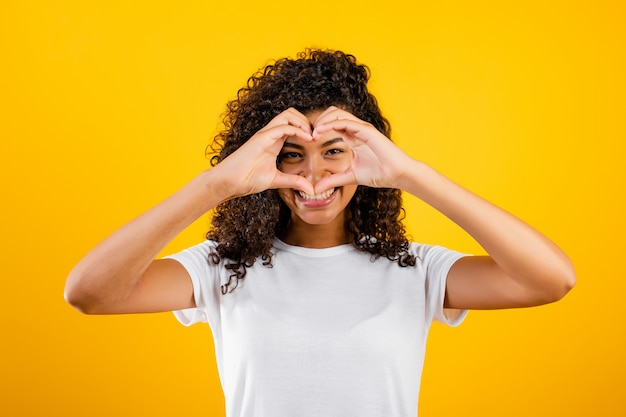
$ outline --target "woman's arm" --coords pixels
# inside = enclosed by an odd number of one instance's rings
[[[155,260],[160,251],[177,235],[198,218],[220,203],[234,197],[255,193],[272,188],[297,188],[313,194],[312,185],[302,177],[282,173],[276,169],[276,158],[286,138],[294,135],[306,140],[311,140],[311,131],[308,120],[301,113],[289,108],[279,115],[235,152],[215,167],[200,174],[184,187],[166,200],[116,231],[86,255],[71,271],[66,281],[65,296],[68,302],[84,313],[99,314],[167,311],[194,306],[193,289],[187,271],[177,262],[169,259]]]
[[[163,202],[119,229],[88,253],[72,270],[67,279],[65,291],[66,300],[81,312],[95,314],[164,311],[190,307],[194,306],[191,282],[184,269],[178,262],[171,260],[153,261],[166,244],[195,220],[220,202],[222,198],[214,185],[217,171],[210,170],[202,173],[183,188]]]
[[[551,241],[538,231],[514,216],[458,185],[422,162],[412,161],[399,183],[403,189],[421,199],[445,215],[469,233],[485,250],[489,256],[465,257],[456,262],[448,274],[445,308],[488,309],[534,306],[560,300],[575,284],[575,272],[569,258]]]
[[[460,309],[483,309],[506,308],[540,305],[561,299],[575,284],[575,273],[569,258],[551,241],[532,227],[510,214],[453,182],[424,163],[411,158],[369,124],[340,109],[332,108],[321,115],[314,124],[314,137],[329,130],[336,130],[350,143],[354,153],[352,167],[345,172],[328,177],[316,184],[316,193],[337,185],[353,183],[371,186],[398,188],[413,194],[445,215],[469,233],[487,252],[488,256],[465,257],[456,262],[449,272],[445,307]]]

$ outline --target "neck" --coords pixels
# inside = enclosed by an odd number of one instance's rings
[[[285,235],[280,238],[289,245],[311,248],[326,248],[348,243],[350,242],[349,236],[344,227],[343,220],[340,225],[335,224],[313,225],[307,224],[297,219],[292,218]]]

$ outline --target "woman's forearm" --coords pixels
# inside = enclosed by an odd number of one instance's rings
[[[65,294],[67,301],[81,309],[90,305],[115,303],[128,297],[147,268],[163,248],[177,235],[198,218],[224,200],[216,184],[215,171],[209,170],[203,172],[177,192],[153,208],[118,229],[88,253],[71,271],[66,281]]]
[[[408,169],[402,179],[401,187],[433,207],[452,220],[472,236],[506,274],[528,288],[554,293],[554,297],[562,296],[574,284],[575,274],[570,260],[559,247],[538,231],[516,217],[460,186],[422,162],[415,161]]]

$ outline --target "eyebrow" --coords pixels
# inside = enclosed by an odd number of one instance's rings
[[[340,137],[336,137],[338,138],[331,139],[327,141],[322,144],[322,148],[330,146],[338,142],[343,142],[343,139]],[[286,141],[283,146],[284,147],[290,147],[298,149],[304,149],[304,146],[302,145],[289,142]]]

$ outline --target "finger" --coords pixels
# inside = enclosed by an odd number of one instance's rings
[[[312,128],[310,120],[301,112],[294,108],[290,108],[285,112],[288,116],[289,124],[299,127],[310,134],[312,133]]]
[[[268,135],[272,139],[277,142],[280,141],[281,145],[289,137],[296,137],[301,139],[307,142],[311,141],[313,137],[311,133],[307,132],[296,126],[284,124],[267,129],[264,133]]]
[[[313,127],[321,121],[327,118],[333,116],[328,116],[330,115],[337,112],[337,110],[341,110],[337,107],[335,106],[331,106],[322,111],[318,116],[313,122]],[[335,119],[337,118],[336,116]]]
[[[348,111],[334,106],[331,106],[322,112],[317,118],[314,122],[313,125],[321,124],[329,120],[346,119],[355,120],[359,120],[358,118]]]
[[[342,132],[346,132],[352,134],[356,134],[361,132],[369,128],[373,128],[374,127],[358,119],[329,119],[317,125],[314,130],[314,133],[318,133],[321,134],[333,130]]]
[[[279,171],[276,175],[272,184],[272,188],[289,188],[299,190],[304,192],[308,194],[315,194],[314,188],[312,184],[305,178],[301,176],[297,175],[290,174],[286,174]]]
[[[341,187],[347,185],[354,185],[358,184],[357,179],[353,171],[346,171],[344,172],[336,173],[329,176],[324,177],[318,181],[315,185],[315,193],[320,193],[335,187]]]
[[[321,116],[315,121],[314,126],[316,129],[324,125],[329,124],[333,122],[344,121],[350,121],[355,123],[368,124],[350,113],[340,109],[335,110]]]
[[[265,127],[274,127],[280,125],[289,125],[293,126],[298,127],[308,133],[312,133],[312,129],[311,124],[308,118],[300,112],[294,108],[289,108],[282,112],[269,122]]]

